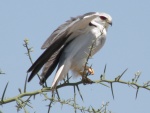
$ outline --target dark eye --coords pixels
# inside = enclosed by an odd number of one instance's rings
[[[101,16],[99,17],[103,20],[104,20],[108,19],[104,16]]]

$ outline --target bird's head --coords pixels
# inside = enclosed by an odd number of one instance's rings
[[[91,23],[97,26],[102,26],[106,28],[107,29],[110,24],[112,27],[112,18],[109,14],[103,13],[96,13],[96,14],[98,17],[92,20]]]

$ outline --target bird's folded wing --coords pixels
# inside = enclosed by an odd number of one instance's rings
[[[63,34],[61,33],[68,32],[68,34],[72,33],[78,30],[86,28],[87,26],[90,22],[91,21],[95,18],[97,17],[97,13],[93,12],[89,12],[91,13],[87,13],[81,16],[73,17],[69,20],[67,21],[63,24],[58,27],[48,38],[44,43],[41,48],[44,49],[48,48],[53,42],[54,44],[56,40],[60,38],[64,38],[60,36]],[[69,39],[69,41],[71,40],[73,39]],[[75,38],[74,36],[73,38]]]
[[[58,61],[56,59],[57,58],[58,58],[59,52],[62,52],[63,47],[65,47],[65,45],[72,41],[75,37],[79,35],[74,33],[78,30],[86,28],[93,19],[97,17],[96,13],[88,13],[82,16],[79,16],[75,18],[70,18],[72,19],[68,21],[64,24],[63,24],[55,30],[52,34],[46,41],[43,45],[42,48],[43,49],[47,48],[44,52],[34,63],[28,70],[27,72],[33,71],[32,72],[28,80],[29,82],[35,75],[43,66],[50,58],[51,60],[52,55],[58,51],[57,55],[53,57],[56,57],[51,65],[48,64],[47,63],[47,67],[49,65],[49,68],[54,68],[56,67],[56,63],[58,63]],[[71,36],[71,34],[75,34],[74,35]],[[49,74],[47,72],[45,73]],[[46,70],[48,71],[49,69]]]

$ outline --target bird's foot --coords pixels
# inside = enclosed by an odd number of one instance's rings
[[[94,82],[85,76],[82,76],[82,81],[84,85],[89,84],[95,83]]]
[[[94,75],[94,69],[90,67],[87,67],[87,71],[92,75]]]
[[[91,75],[94,75],[94,69],[88,66],[86,66],[85,70],[83,72],[79,72],[80,75],[86,75],[87,73]]]

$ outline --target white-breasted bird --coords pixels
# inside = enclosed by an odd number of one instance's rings
[[[94,12],[90,12],[80,16],[74,17],[67,21],[63,24],[58,27],[48,38],[45,42],[42,47],[42,49],[46,49],[43,53],[33,64],[28,70],[27,72],[31,72],[31,74],[28,80],[28,82],[36,75],[39,70],[43,67],[43,69],[41,75],[41,79],[40,84],[43,84],[52,73],[58,65],[58,66],[51,88],[55,89],[59,81],[65,78],[69,70],[71,70],[74,74],[75,75],[81,75],[83,79],[84,77],[82,73],[83,73],[85,68],[85,64],[89,53],[91,52],[91,55],[91,56],[101,49],[105,42],[106,38],[107,30],[109,25],[112,25],[112,19],[110,15],[105,13]],[[93,74],[93,69],[87,66],[86,70]],[[93,46],[92,52],[90,49],[91,46]],[[84,81],[89,83],[88,79]]]

